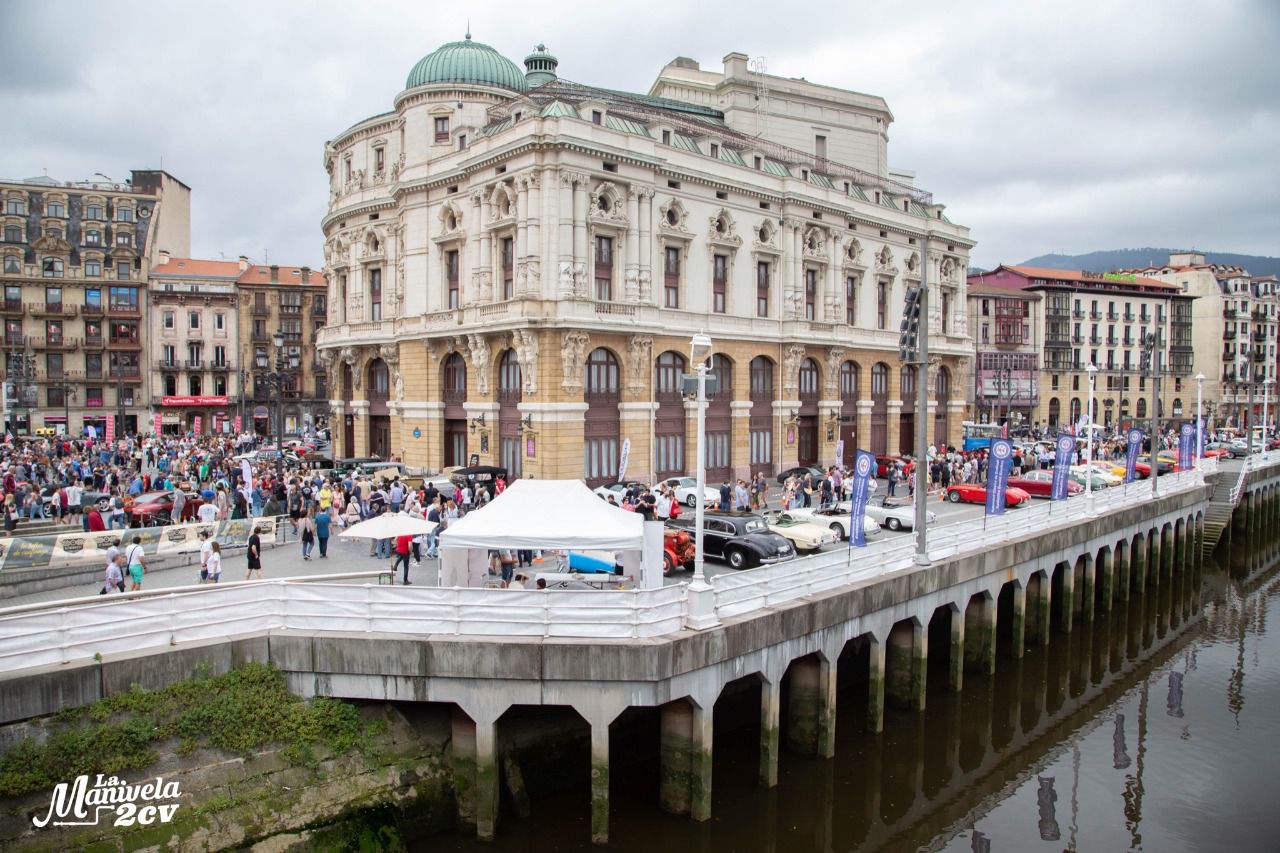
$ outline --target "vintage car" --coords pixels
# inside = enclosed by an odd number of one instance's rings
[[[689,531],[666,527],[664,533],[663,570],[665,575],[669,575],[678,567],[688,570],[692,570],[696,554],[694,539]]]
[[[143,527],[168,524],[172,521],[173,491],[155,491],[141,494],[126,503],[125,510],[131,527]],[[197,511],[204,501],[197,493],[188,492],[181,513],[181,522],[196,521]]]
[[[1032,470],[1020,477],[1010,479],[1008,483],[1010,487],[1022,489],[1033,496],[1049,498],[1052,494],[1053,474],[1052,470]],[[1083,492],[1085,488],[1080,483],[1074,482],[1069,476],[1066,484],[1068,497]]]
[[[1108,487],[1123,484],[1123,476],[1115,474],[1111,463],[1094,461],[1091,466],[1082,464],[1070,467],[1073,479],[1083,485],[1086,472],[1091,471],[1094,479],[1092,488],[1096,490],[1101,487]]]
[[[611,495],[617,504],[621,504],[623,496],[628,488],[633,485],[643,485],[631,480],[627,482],[615,482],[606,484],[596,488],[592,492],[606,502]]]
[[[704,512],[703,544],[706,556],[723,560],[734,569],[742,569],[763,564],[771,564],[796,558],[796,550],[790,540],[769,530],[763,518],[753,513],[714,511]],[[694,515],[690,513],[667,521],[668,527],[693,533]]]
[[[881,478],[886,477],[891,467],[897,466],[900,467],[908,464],[909,461],[899,456],[876,456],[877,468],[877,477]]]
[[[794,517],[811,522],[816,525],[825,527],[836,534],[839,539],[848,539],[851,516],[851,503],[841,502],[826,508],[798,508],[787,511]],[[869,538],[881,532],[881,525],[867,513],[864,517],[864,536]]]
[[[810,518],[788,511],[786,512],[765,512],[762,516],[770,530],[789,539],[798,551],[816,551],[825,545],[838,541],[842,536],[827,525],[816,523]]]
[[[653,487],[664,485],[672,489],[676,499],[681,503],[689,507],[695,507],[696,478],[690,477],[675,477],[660,481]],[[712,507],[717,505],[720,497],[718,488],[713,487],[709,484],[704,483],[703,491],[704,507]]]
[[[874,520],[881,526],[893,531],[897,531],[905,529],[913,529],[915,521],[915,515],[914,506],[910,504],[889,504],[885,496],[876,496],[869,499],[865,512],[866,516]],[[937,516],[932,510],[926,510],[926,524],[935,523]]]
[[[985,485],[971,484],[955,484],[947,487],[942,494],[944,498],[952,503],[969,502],[967,503],[986,504],[987,491]],[[1022,489],[1009,486],[1006,490],[1006,506],[1011,508],[1022,505],[1029,501],[1030,495]]]
[[[777,477],[777,482],[784,485],[791,476],[801,480],[807,475],[811,476],[815,484],[823,477],[825,473],[822,469],[812,466],[799,466],[786,469],[780,472]]]

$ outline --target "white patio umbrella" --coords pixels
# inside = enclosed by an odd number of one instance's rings
[[[438,526],[436,522],[414,517],[403,513],[386,513],[353,525],[339,534],[342,538],[387,539],[405,535],[417,535],[431,532]]]

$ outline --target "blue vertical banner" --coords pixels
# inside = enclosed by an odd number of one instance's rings
[[[1136,478],[1136,466],[1137,458],[1141,450],[1144,436],[1143,431],[1137,428],[1130,428],[1127,433],[1127,451],[1124,483],[1132,483]]]
[[[864,547],[867,545],[864,527],[865,511],[869,494],[869,484],[876,471],[877,465],[875,455],[868,451],[857,449],[855,455],[852,484],[852,502],[849,539],[851,546]]]
[[[1209,430],[1209,425],[1203,417],[1199,419],[1199,445],[1197,449],[1197,459],[1204,458],[1205,454],[1205,446]]]
[[[1006,493],[1011,467],[1013,451],[1012,441],[1005,438],[991,440],[985,510],[987,515],[1003,515],[1006,507]]]
[[[1193,465],[1195,441],[1195,427],[1189,423],[1185,423],[1180,426],[1179,441],[1179,469],[1188,471]]]
[[[1067,499],[1068,493],[1069,472],[1072,455],[1075,449],[1075,438],[1069,434],[1064,433],[1059,435],[1056,441],[1056,449],[1051,490],[1051,500],[1057,501]]]

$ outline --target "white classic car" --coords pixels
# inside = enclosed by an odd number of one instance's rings
[[[654,490],[660,485],[666,485],[672,489],[677,500],[688,507],[695,507],[695,495],[697,491],[696,478],[690,477],[675,477],[660,481],[654,486]],[[704,507],[713,507],[718,504],[720,496],[719,489],[704,483]]]
[[[764,512],[762,516],[769,530],[790,540],[798,551],[816,551],[825,545],[839,541],[840,537],[836,530],[799,515],[795,510],[785,512]]]
[[[848,504],[844,504],[843,511],[838,508],[842,505],[838,504],[835,507],[824,509],[814,507],[793,509],[781,515],[790,516],[793,521],[804,523],[806,527],[814,527],[826,530],[839,539],[847,539],[849,531],[850,509]],[[881,525],[868,515],[864,517],[864,535],[868,538],[880,533]],[[779,533],[788,536],[785,529],[770,527]],[[797,548],[805,547],[797,544]]]

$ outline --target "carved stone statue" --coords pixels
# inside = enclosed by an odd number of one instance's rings
[[[398,369],[395,373],[394,383],[395,385],[395,397],[398,402],[403,402],[404,398],[404,379],[402,374]]]
[[[480,395],[488,395],[490,363],[490,347],[484,335],[474,333],[467,335],[467,342],[470,353],[471,361],[475,369],[477,380],[477,389]]]
[[[628,342],[628,389],[635,394],[644,389],[651,362],[652,337],[648,335],[632,335]]]
[[[521,365],[521,375],[524,394],[537,394],[537,366],[539,349],[537,334],[531,329],[518,329],[512,332],[512,344],[516,351],[517,357]]]
[[[824,392],[829,400],[838,399],[839,391],[839,375],[840,367],[844,360],[845,350],[839,347],[833,347],[828,350],[825,366],[825,387]]]
[[[806,355],[806,348],[800,344],[791,344],[785,349],[783,361],[783,384],[784,392],[790,395],[797,393],[798,387],[798,370]]]
[[[562,387],[567,393],[574,394],[582,393],[583,388],[583,374],[585,366],[586,349],[589,342],[589,336],[583,332],[569,332],[564,335],[562,341],[562,370],[563,376]]]

